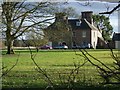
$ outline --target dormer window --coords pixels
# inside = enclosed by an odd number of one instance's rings
[[[76,24],[76,26],[80,26],[81,22],[80,24],[80,21],[77,21]]]

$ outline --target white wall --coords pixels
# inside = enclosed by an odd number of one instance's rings
[[[97,30],[91,30],[91,43],[94,49],[95,48],[96,48],[97,43],[98,39],[98,35],[97,32],[98,34]]]

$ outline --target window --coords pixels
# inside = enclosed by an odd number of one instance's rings
[[[77,21],[76,24],[76,26],[80,26],[81,22],[80,24],[80,21]]]
[[[103,43],[101,41],[100,45],[103,46]]]
[[[82,33],[82,37],[86,37],[86,31],[83,31]]]

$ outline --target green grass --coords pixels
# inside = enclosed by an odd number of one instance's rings
[[[39,88],[43,88],[47,86],[48,85],[46,81],[45,83],[45,76],[44,78],[43,74],[39,73],[35,70],[36,68],[35,64],[33,62],[30,57],[31,56],[28,50],[15,50],[16,54],[12,55],[8,55],[4,54],[5,52],[6,51],[1,52],[3,53],[2,57],[2,61],[5,67],[6,66],[8,67],[5,69],[8,69],[15,63],[18,58],[19,52],[20,52],[19,60],[17,64],[7,75],[3,77],[3,88],[35,88],[33,87]],[[55,84],[59,86],[60,86],[60,83],[59,72],[62,79],[65,83],[70,73],[75,67],[74,68],[74,63],[79,64],[81,65],[85,60],[84,58],[78,55],[75,55],[75,52],[72,50],[42,50],[37,53],[34,51],[33,52],[34,55],[36,54],[35,60],[40,67],[45,70],[54,83]],[[84,65],[84,66],[79,69],[79,72],[76,76],[76,81],[77,79],[76,86],[79,87],[83,86],[81,87],[92,85],[96,86],[97,85],[102,82],[102,79],[100,78],[98,73],[95,67],[93,66],[88,62]],[[100,60],[102,62],[111,67],[113,64],[113,59],[111,59],[110,52],[107,50],[88,50],[89,53]],[[91,59],[93,62],[100,65],[100,64],[92,59]],[[76,53],[81,55],[81,51],[80,53],[78,49]],[[117,53],[117,51],[113,51],[116,53]],[[63,85],[60,87],[64,87]]]

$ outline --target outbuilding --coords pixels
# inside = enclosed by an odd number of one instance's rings
[[[115,48],[120,50],[120,33],[114,33],[113,36],[113,40],[115,43]]]

